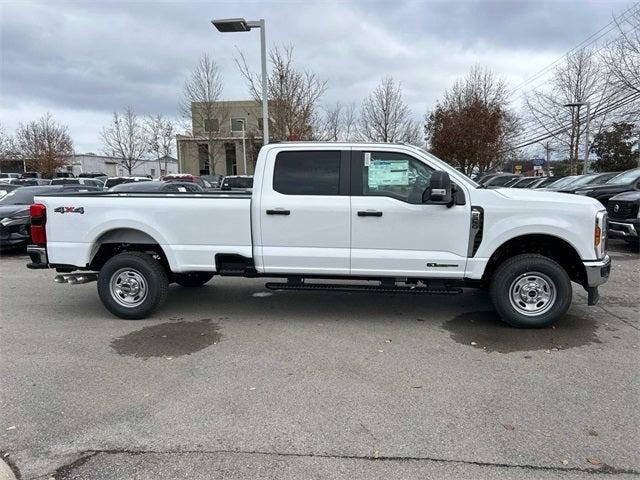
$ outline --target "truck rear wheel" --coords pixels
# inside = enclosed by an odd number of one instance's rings
[[[97,284],[99,296],[105,307],[113,314],[124,319],[141,319],[147,317],[165,301],[168,289],[168,282],[166,273],[162,265],[147,254],[140,252],[128,252],[116,255],[107,261],[99,272]]]
[[[215,273],[205,272],[189,272],[185,273],[173,274],[173,280],[178,284],[184,287],[189,287],[193,288],[202,286],[212,279]]]
[[[567,311],[571,303],[572,293],[571,282],[567,273],[559,264],[547,257],[535,254],[522,254],[507,260],[498,267],[491,280],[490,295],[495,308],[503,320],[514,327],[527,328],[541,328],[551,325]]]

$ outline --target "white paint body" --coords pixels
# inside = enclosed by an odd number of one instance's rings
[[[114,194],[107,196],[43,196],[35,199],[47,207],[47,251],[49,263],[87,267],[103,238],[120,229],[138,232],[161,246],[173,272],[215,271],[215,255],[234,254],[253,259],[258,273],[277,276],[284,274],[347,276],[388,276],[395,277],[480,279],[492,253],[508,240],[527,234],[548,234],[570,243],[583,261],[598,260],[594,247],[594,225],[596,213],[604,208],[596,200],[583,196],[518,189],[481,189],[450,166],[420,149],[394,144],[284,143],[264,146],[259,155],[251,197],[232,195],[158,195]],[[445,170],[464,193],[466,205],[414,205],[388,197],[284,195],[273,190],[274,161],[277,154],[285,150],[347,150],[351,149],[396,152],[409,155],[437,170]],[[471,206],[481,207],[484,212],[483,240],[474,256],[469,255]],[[84,214],[54,214],[56,207],[84,207]],[[377,210],[385,212],[383,217],[358,217],[356,211]],[[288,209],[291,215],[266,215],[267,209]]]

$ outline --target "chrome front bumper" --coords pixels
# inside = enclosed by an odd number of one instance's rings
[[[42,269],[49,268],[47,255],[46,248],[34,245],[28,245],[27,252],[32,262],[27,264],[27,268],[32,269]]]
[[[607,254],[602,260],[594,261],[584,261],[583,263],[585,267],[587,283],[587,287],[596,287],[603,284],[608,280],[611,268],[611,258]]]

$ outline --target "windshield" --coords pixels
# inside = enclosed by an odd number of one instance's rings
[[[584,176],[580,176],[574,180],[571,184],[572,187],[584,185],[589,184],[595,177],[596,179],[596,175],[582,175]]]
[[[484,188],[477,182],[471,179],[469,176],[457,169],[456,168],[456,173],[459,175],[463,176],[467,182],[476,188]],[[415,146],[412,145],[411,147],[416,149],[429,157],[434,158],[440,161],[440,162],[447,163],[440,159],[436,157],[432,154],[427,151],[423,148]]]
[[[579,177],[575,176],[569,176],[560,179],[548,185],[547,188],[554,189],[552,188],[557,188],[566,186],[571,183],[577,178]]]
[[[620,185],[623,184],[631,183],[640,178],[640,167],[639,169],[635,169],[624,172],[608,180],[606,184]]]

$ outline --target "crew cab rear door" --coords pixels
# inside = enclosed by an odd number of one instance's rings
[[[360,151],[353,149],[351,173],[352,232],[351,243],[351,275],[358,275],[435,278],[463,278],[466,266],[470,228],[470,207],[468,198],[464,205],[457,204],[453,206],[426,204],[422,203],[422,194],[428,185],[433,168],[414,156],[382,147],[378,150]]]
[[[267,159],[263,176],[259,209],[252,212],[260,218],[260,238],[256,238],[263,272],[267,273],[349,275],[350,264],[350,218],[351,214],[349,188],[350,151],[344,148],[310,147],[306,150],[294,149],[284,149],[269,153],[274,156]]]

